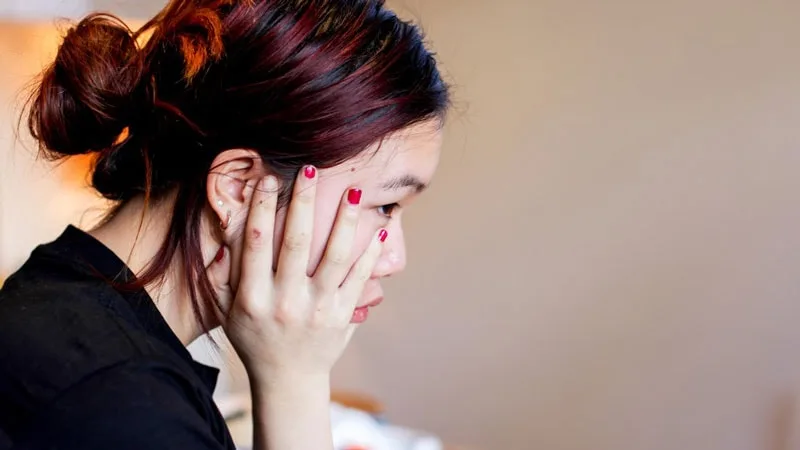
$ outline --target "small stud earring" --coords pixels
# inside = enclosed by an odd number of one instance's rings
[[[224,206],[224,202],[221,200],[217,200],[217,205],[220,207]]]

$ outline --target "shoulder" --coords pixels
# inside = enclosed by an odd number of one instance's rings
[[[110,287],[106,288],[102,281],[86,279],[60,279],[56,277],[25,278],[14,275],[0,291],[0,422],[11,404],[17,412],[13,421],[20,420],[83,380],[128,361],[140,361],[147,357],[154,359],[167,352],[156,350],[153,340],[124,317],[124,313],[115,309],[113,297],[117,293]]]
[[[60,395],[58,399],[34,417],[27,428],[30,432],[15,439],[18,448],[43,449],[81,448],[89,450],[102,448],[127,449],[232,449],[233,445],[224,423],[210,397],[168,366],[149,360],[131,360],[99,371],[76,384]]]
[[[40,376],[52,377],[57,374],[62,381],[53,385],[67,385],[89,372],[141,354],[132,333],[112,310],[103,306],[103,296],[108,295],[95,281],[66,281],[43,279],[35,283],[25,283],[15,284],[13,278],[0,293],[0,372],[12,372],[32,380]]]
[[[49,363],[76,369],[85,368],[89,371],[141,355],[159,351],[153,349],[152,340],[144,331],[129,303],[108,280],[87,264],[82,263],[79,255],[65,256],[73,248],[65,244],[49,244],[38,247],[21,268],[8,279],[0,291],[0,372],[13,366],[22,373],[33,360],[39,362],[39,372]]]

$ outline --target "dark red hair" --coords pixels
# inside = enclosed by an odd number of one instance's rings
[[[448,90],[437,69],[433,55],[426,49],[420,30],[387,10],[382,0],[174,0],[135,33],[113,15],[90,14],[67,32],[52,65],[47,68],[31,97],[28,125],[43,154],[51,159],[95,152],[92,184],[104,197],[121,203],[143,194],[146,203],[176,192],[176,201],[167,237],[162,247],[135,283],[140,287],[162,278],[177,253],[188,273],[190,292],[196,316],[200,321],[200,301],[216,306],[216,297],[206,275],[200,247],[200,226],[207,203],[205,182],[215,156],[227,149],[239,148],[255,150],[270,171],[283,180],[282,202],[287,200],[295,174],[304,163],[327,168],[351,159],[385,136],[425,120],[442,119],[449,105]]]

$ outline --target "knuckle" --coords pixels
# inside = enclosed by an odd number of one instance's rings
[[[256,230],[248,230],[248,239],[246,239],[246,247],[248,251],[253,252],[259,252],[263,250],[267,247],[268,242],[261,233]]]
[[[356,280],[360,283],[366,282],[369,278],[371,273],[368,267],[364,264],[360,264],[356,269],[354,276]]]
[[[270,211],[274,209],[276,205],[275,196],[270,194],[262,194],[256,203],[261,210]]]
[[[326,257],[327,261],[331,264],[337,266],[343,266],[347,264],[350,258],[349,252],[348,252],[343,248],[334,248],[330,249]]]
[[[325,279],[321,277],[314,280],[313,285],[314,285],[316,302],[317,301],[319,305],[320,299],[324,299],[329,297],[335,295],[338,289],[339,289],[339,285],[333,282],[329,279]]]
[[[282,301],[284,302],[279,302],[275,305],[274,310],[273,316],[275,321],[283,325],[289,325],[294,324],[298,321],[294,310],[290,306],[288,302]]]
[[[357,209],[353,208],[346,208],[340,216],[338,220],[340,224],[351,227],[355,227],[358,223],[359,213]]]
[[[250,301],[247,299],[241,299],[241,298],[234,302],[234,307],[238,315],[249,322],[257,322],[261,320],[265,312],[263,307],[260,302]]]
[[[370,272],[367,270],[362,270],[358,275],[358,279],[360,283],[365,283],[369,280],[370,276]]]
[[[313,189],[309,188],[305,188],[296,193],[293,197],[292,202],[302,207],[311,207],[314,202],[314,196]]]
[[[307,233],[292,233],[285,236],[282,244],[285,249],[289,251],[296,251],[305,249],[308,245],[309,237]]]

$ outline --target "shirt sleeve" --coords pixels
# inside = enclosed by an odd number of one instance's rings
[[[167,370],[140,364],[124,364],[92,375],[60,396],[34,420],[22,439],[15,442],[15,449],[46,450],[76,449],[91,450],[109,449],[128,450],[167,450],[180,449],[213,450],[231,450],[235,448],[225,425],[210,399],[197,394],[196,387]]]

